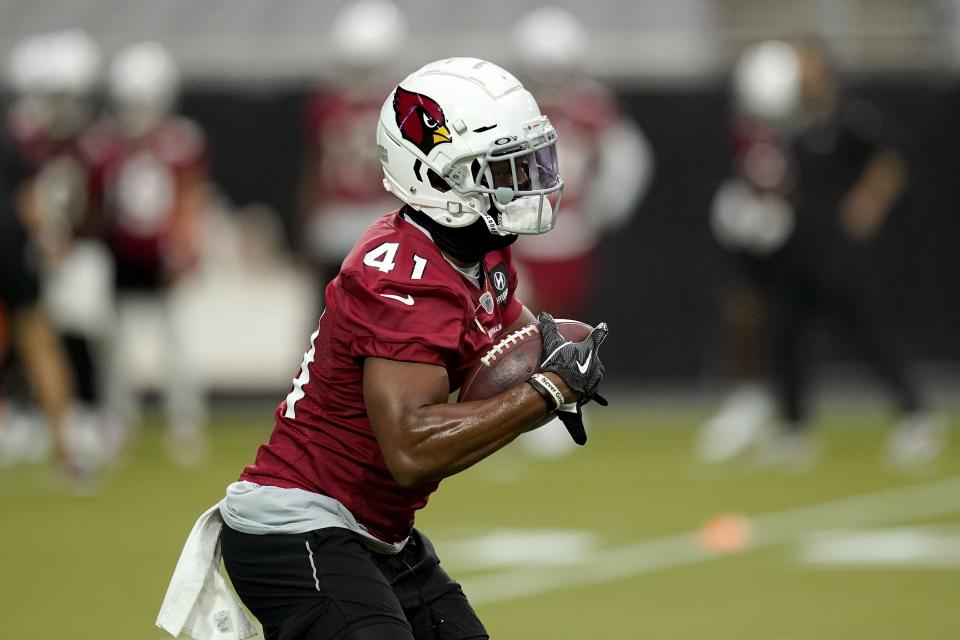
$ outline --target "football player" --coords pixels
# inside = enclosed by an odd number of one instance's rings
[[[40,251],[41,300],[67,352],[77,392],[65,430],[94,465],[100,461],[101,401],[99,347],[109,320],[111,263],[108,253],[100,241],[91,150],[84,141],[94,110],[93,94],[100,70],[100,52],[94,41],[82,31],[72,30],[29,36],[15,47],[10,60],[10,78],[16,97],[8,113],[7,123],[19,167],[23,168],[20,195],[16,204],[20,219]]]
[[[550,314],[539,316],[544,345],[544,372],[490,400],[447,404],[473,363],[506,332],[536,320],[516,296],[517,280],[509,247],[521,236],[542,234],[553,228],[563,182],[557,172],[556,133],[529,92],[509,72],[479,59],[456,58],[430,63],[401,81],[383,104],[375,133],[386,189],[402,201],[403,207],[381,217],[359,238],[326,291],[326,306],[289,394],[277,409],[275,431],[221,502],[223,556],[228,574],[242,600],[262,623],[267,640],[317,639],[460,639],[489,637],[458,585],[444,571],[428,538],[413,527],[415,515],[443,479],[474,465],[545,420],[564,403],[584,403],[595,398],[604,370],[595,353],[608,332],[603,322],[581,344],[563,341]]]
[[[558,133],[565,187],[563,192],[564,224],[547,236],[534,237],[516,246],[515,259],[526,283],[520,294],[532,308],[547,309],[561,317],[581,317],[597,287],[601,240],[607,234],[626,225],[637,210],[651,182],[654,168],[651,148],[641,129],[623,112],[612,90],[585,74],[580,63],[589,46],[588,35],[576,17],[564,8],[545,5],[526,14],[517,24],[513,34],[513,46],[527,84]],[[558,421],[529,433],[519,440],[520,449],[530,457],[553,458],[572,453],[576,446]]]
[[[40,279],[31,241],[17,214],[16,200],[21,194],[21,171],[7,135],[0,135],[0,314],[4,319],[0,332],[0,361],[8,349],[16,351],[31,383],[35,395],[46,416],[53,435],[54,454],[58,462],[71,478],[82,472],[70,452],[65,431],[67,415],[73,392],[67,361],[60,342],[40,301]],[[10,446],[9,433],[0,427],[0,451]],[[15,453],[7,450],[5,456]]]
[[[116,264],[117,313],[110,367],[109,401],[112,418],[118,422],[121,444],[135,415],[135,395],[130,383],[128,353],[124,348],[136,334],[138,321],[145,316],[158,318],[163,329],[166,372],[164,383],[168,455],[179,464],[192,467],[201,461],[205,447],[205,395],[188,362],[182,328],[171,308],[171,297],[180,281],[196,266],[198,258],[197,225],[207,206],[208,189],[205,136],[197,124],[173,113],[180,86],[180,73],[170,53],[157,42],[141,42],[122,49],[112,59],[107,79],[111,114],[96,124],[90,135],[99,150],[98,189],[102,194],[105,234]]]
[[[782,432],[761,450],[765,463],[803,465],[814,462],[815,447],[810,435],[803,341],[812,316],[823,315],[839,324],[888,390],[901,415],[888,439],[887,452],[890,462],[905,466],[927,463],[943,450],[946,434],[942,418],[931,411],[911,373],[906,349],[888,319],[870,248],[907,185],[909,171],[903,141],[890,120],[870,103],[843,93],[824,53],[810,41],[765,42],[748,51],[737,78],[742,101],[754,119],[740,128],[737,163],[741,178],[721,189],[716,201],[714,224],[721,242],[741,254],[745,274],[768,314],[772,345],[769,371],[773,378]],[[707,459],[724,459],[758,441],[759,429],[742,415],[726,429],[717,421],[708,424],[701,440],[705,452],[720,444]]]
[[[301,183],[302,248],[312,265],[322,289],[338,272],[342,261],[364,230],[394,204],[392,197],[381,188],[380,179],[382,172],[376,148],[368,143],[379,116],[383,95],[390,90],[392,81],[386,72],[403,42],[407,31],[405,18],[399,8],[388,0],[362,0],[344,7],[334,18],[330,35],[334,73],[333,81],[309,100],[306,116],[306,152]]]
[[[768,270],[772,255],[788,240],[794,226],[794,211],[789,197],[798,176],[790,147],[792,126],[788,126],[800,89],[798,79],[799,62],[788,42],[766,41],[750,46],[738,60],[733,75],[732,176],[721,184],[712,201],[711,228],[716,240],[732,259],[732,278],[722,297],[721,319],[734,386],[716,413],[702,426],[697,441],[697,455],[706,462],[721,462],[731,459],[755,444],[766,425],[775,415],[775,402],[766,384],[762,328],[768,309],[762,285],[763,275]]]
[[[514,49],[529,87],[536,95],[541,108],[555,126],[560,138],[559,145],[564,164],[564,224],[549,236],[533,238],[517,246],[516,259],[529,283],[524,295],[533,308],[549,309],[560,316],[574,318],[581,316],[595,289],[600,243],[604,235],[626,225],[639,206],[650,184],[654,171],[652,150],[642,131],[622,110],[613,92],[607,87],[586,75],[580,65],[589,45],[588,36],[576,17],[564,8],[546,5],[528,13],[518,22],[513,34]]]

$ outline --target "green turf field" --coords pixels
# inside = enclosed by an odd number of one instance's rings
[[[811,472],[761,469],[748,462],[705,469],[691,460],[693,428],[705,415],[694,410],[611,411],[597,420],[588,446],[561,460],[530,462],[511,448],[446,483],[417,522],[434,541],[448,571],[462,581],[494,638],[718,640],[960,639],[960,446],[954,444],[941,462],[921,475],[906,476],[887,470],[881,460],[884,419],[880,412],[826,411],[821,430],[824,448],[819,465]],[[0,471],[0,501],[3,525],[0,535],[0,618],[3,638],[158,640],[166,636],[152,625],[182,543],[196,517],[219,498],[268,433],[271,411],[267,408],[219,412],[214,427],[215,448],[210,462],[200,472],[177,472],[161,457],[157,429],[148,425],[132,461],[112,474],[100,494],[86,498],[66,497],[55,489],[46,470],[30,466]],[[741,552],[716,556],[701,549],[696,533],[705,522],[723,512],[748,515],[753,541]]]

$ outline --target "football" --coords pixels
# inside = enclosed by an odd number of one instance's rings
[[[537,324],[529,324],[505,336],[485,353],[467,375],[458,395],[458,401],[471,401],[491,398],[525,381],[533,374],[539,371],[542,342]],[[568,340],[575,342],[583,341],[593,329],[590,325],[572,320],[557,319],[556,324],[562,336]]]

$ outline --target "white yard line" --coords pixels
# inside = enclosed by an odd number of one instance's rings
[[[692,531],[596,552],[584,561],[566,566],[508,571],[462,581],[464,590],[473,604],[485,604],[515,600],[552,591],[601,583],[666,569],[708,561],[722,556],[704,551],[698,544],[698,531]],[[816,529],[890,524],[960,512],[960,476],[943,480],[755,516],[750,519],[753,527],[753,536],[747,552],[789,542]]]

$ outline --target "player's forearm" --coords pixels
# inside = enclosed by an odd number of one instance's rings
[[[394,450],[393,460],[386,459],[390,470],[397,482],[406,487],[417,486],[453,475],[475,464],[513,441],[516,437],[543,422],[548,416],[547,406],[542,396],[528,384],[523,383],[491,399],[471,402],[427,405],[405,417],[405,442]],[[558,385],[562,385],[558,378],[551,376]]]
[[[900,153],[891,149],[879,151],[871,160],[865,169],[859,181],[859,186],[870,191],[876,198],[884,203],[887,209],[899,197],[906,185],[908,174],[906,162]]]
[[[893,150],[882,150],[875,154],[865,167],[860,177],[847,194],[842,206],[843,221],[848,231],[854,238],[861,239],[871,236],[881,225],[895,202],[906,186],[908,174],[906,163],[901,154]]]

